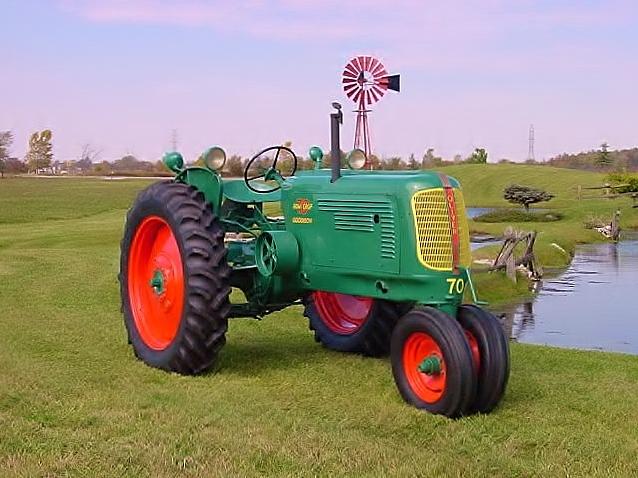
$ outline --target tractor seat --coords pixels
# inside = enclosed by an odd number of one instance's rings
[[[273,202],[277,202],[281,201],[281,189],[267,193],[258,193],[249,189],[243,179],[233,180],[224,181],[223,186],[223,193],[224,197],[239,203],[252,203]],[[252,181],[251,185],[258,189],[262,184],[265,189],[270,189],[272,186],[266,184],[258,181]]]

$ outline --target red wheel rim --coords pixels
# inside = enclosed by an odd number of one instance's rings
[[[176,239],[168,223],[158,216],[148,216],[138,226],[132,239],[128,261],[128,290],[131,309],[136,327],[143,342],[153,350],[163,350],[172,342],[176,335],[181,320],[184,298],[184,286],[182,260]]]
[[[465,330],[465,334],[467,339],[470,346],[473,361],[477,372],[480,370],[480,352],[478,342],[476,338],[472,332]]]
[[[355,333],[363,326],[369,315],[373,305],[374,299],[367,297],[362,297],[337,293],[319,291],[315,291],[313,295],[315,305],[322,321],[333,332],[342,335],[349,335]]]
[[[442,352],[435,340],[429,335],[423,332],[414,332],[408,336],[403,347],[403,366],[405,375],[410,386],[414,393],[422,400],[427,403],[435,403],[441,398],[445,391],[446,385],[446,367]],[[440,363],[440,370],[438,373],[428,374],[420,371],[419,368],[425,359],[430,357],[434,357],[438,359]]]

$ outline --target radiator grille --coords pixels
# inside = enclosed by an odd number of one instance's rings
[[[471,254],[468,223],[464,200],[462,192],[458,189],[454,189],[454,193],[458,220],[459,235],[460,243],[460,254],[459,265],[470,268],[472,259]]]
[[[446,196],[444,188],[436,188],[419,191],[412,198],[412,206],[415,224],[417,244],[417,252],[420,262],[427,267],[435,270],[444,271],[452,270],[453,266],[452,236]],[[454,191],[458,222],[460,248],[459,253],[459,266],[469,267],[471,260],[469,244],[469,233],[466,215],[461,190]]]

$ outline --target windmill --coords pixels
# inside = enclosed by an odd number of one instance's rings
[[[342,82],[345,94],[357,105],[356,111],[357,115],[354,143],[354,147],[363,149],[367,158],[371,151],[370,133],[367,114],[371,111],[368,107],[380,100],[387,90],[400,91],[400,75],[389,75],[384,66],[379,60],[370,56],[358,56],[351,59],[345,67],[342,76]],[[365,166],[370,168],[370,162]]]

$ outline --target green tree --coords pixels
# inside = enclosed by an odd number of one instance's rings
[[[551,200],[554,196],[548,192],[530,187],[514,184],[504,188],[504,198],[511,203],[523,205],[528,212],[530,204]]]
[[[85,157],[77,161],[74,165],[80,172],[85,173],[89,171],[93,168],[94,165],[91,159]]]
[[[486,164],[488,159],[488,155],[487,151],[483,148],[475,148],[474,152],[467,158],[466,162],[472,164]]]
[[[29,147],[25,159],[30,171],[34,171],[37,175],[43,169],[51,167],[53,155],[52,150],[52,134],[51,130],[43,130],[43,131],[33,133],[29,140]]]
[[[415,157],[414,153],[411,153],[409,157],[407,165],[408,169],[413,170],[419,169],[419,165]]]
[[[10,158],[9,153],[9,149],[13,141],[13,135],[11,131],[0,131],[0,177],[4,177],[4,173],[7,168],[7,163]]]
[[[93,166],[93,170],[95,174],[102,175],[112,174],[114,172],[113,169],[113,164],[105,160],[103,160],[103,161]]]
[[[28,172],[27,165],[22,161],[16,158],[10,158],[6,160],[5,159],[4,164],[5,172],[15,174],[20,174]]]
[[[376,170],[381,169],[382,163],[380,158],[376,155],[372,153],[371,152],[368,156],[368,160],[370,164],[372,170]]]
[[[385,158],[383,161],[383,169],[390,170],[401,170],[405,169],[405,164],[399,156],[394,156],[389,158]]]
[[[435,155],[433,148],[428,148],[423,156],[421,166],[422,169],[430,168],[440,166],[442,163],[442,158]]]
[[[113,169],[117,171],[136,171],[140,169],[140,162],[134,155],[130,154],[126,154],[121,158],[113,162]]]
[[[228,172],[229,176],[234,177],[242,177],[244,169],[244,163],[241,157],[237,155],[233,155],[228,158],[224,167],[224,170]]]
[[[277,169],[281,172],[283,176],[289,176],[292,171],[293,163],[294,159],[291,154],[284,150],[280,150],[278,159],[277,164]],[[292,141],[286,141],[281,145],[287,148],[292,151]],[[239,175],[243,174],[243,168],[241,174]],[[299,157],[296,161],[298,162]]]
[[[609,146],[607,142],[603,142],[600,146],[600,149],[598,153],[596,162],[599,167],[605,168],[611,165],[611,158],[609,152]]]

